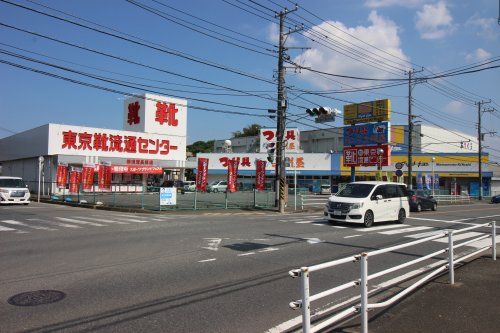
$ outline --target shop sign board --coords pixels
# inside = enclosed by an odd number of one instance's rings
[[[59,163],[57,167],[57,175],[56,173],[57,187],[60,188],[66,188],[67,181],[68,175],[68,165],[63,163]]]
[[[381,122],[379,123],[372,123],[349,126],[343,127],[343,146],[363,145],[367,145],[388,144],[390,141],[390,122]]]
[[[290,152],[299,152],[300,146],[300,133],[298,128],[291,128],[285,130],[284,136],[285,144],[286,144],[285,149],[285,153]],[[260,131],[260,153],[267,153],[268,148],[270,143],[276,143],[276,132],[277,132],[275,128],[262,128]]]
[[[261,160],[257,160],[255,161],[256,165],[256,170],[255,185],[255,189],[258,190],[265,190],[265,184],[266,178],[265,173],[266,165],[266,161]]]
[[[159,166],[155,166],[123,165],[113,165],[111,168],[111,172],[114,174],[163,174],[163,168]]]
[[[382,145],[378,146],[364,146],[348,147],[344,147],[343,152],[344,166],[376,166],[378,165],[383,166],[387,166],[391,164],[390,157],[390,147],[387,145]],[[379,153],[379,149],[383,149],[381,153]]]
[[[160,206],[169,206],[176,205],[177,189],[178,188],[172,187],[160,187]]]
[[[371,101],[353,104],[344,105],[344,125],[349,125],[361,123],[376,122],[389,121],[391,113],[391,103],[389,99],[385,99],[381,100]]]
[[[237,185],[238,171],[239,161],[235,159],[231,159],[228,164],[227,181],[227,190],[231,193],[236,192],[237,190]]]
[[[95,166],[91,165],[84,164],[82,170],[82,187],[83,191],[91,191],[93,186],[94,176],[94,167]]]
[[[87,156],[110,157],[133,159],[177,160],[182,161],[186,161],[186,137],[178,136],[143,133],[76,126],[55,124],[49,124],[49,146],[48,155],[74,155]]]
[[[187,100],[151,94],[143,94],[145,95],[129,98],[124,101],[124,130],[129,131],[142,132],[154,134],[159,134],[179,136],[186,136],[187,126]]]
[[[197,191],[200,191],[205,192],[207,188],[208,179],[209,159],[207,158],[198,157],[198,164],[196,178],[196,187]]]

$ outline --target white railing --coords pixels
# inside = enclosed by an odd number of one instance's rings
[[[452,203],[450,204],[457,203],[470,203],[471,201],[471,197],[467,195],[435,195],[434,198],[439,203]]]
[[[306,207],[319,207],[323,208],[328,202],[328,198],[332,195],[305,195],[301,194],[300,197],[300,202],[301,210],[303,210],[305,206]]]
[[[301,290],[302,298],[288,304],[293,309],[302,309],[302,327],[304,333],[316,332],[330,326],[347,317],[357,314],[361,314],[361,333],[368,333],[368,310],[387,306],[392,304],[439,274],[449,269],[450,284],[454,284],[454,265],[474,256],[492,247],[492,258],[496,261],[496,232],[495,221],[461,229],[444,231],[428,237],[395,246],[363,253],[356,255],[308,267],[304,267],[290,271],[289,275],[294,278],[301,277]],[[369,303],[368,296],[369,292],[368,281],[432,258],[448,252],[447,260],[440,262],[436,269],[386,301],[377,303]],[[446,248],[390,268],[368,275],[368,258],[448,236],[448,244]],[[309,288],[309,277],[312,272],[334,267],[342,264],[360,262],[360,278],[310,296]],[[343,290],[360,286],[359,296],[360,300],[359,304],[346,308],[311,328],[311,318],[310,303],[320,299],[337,293]],[[484,234],[473,239],[455,245],[453,236],[459,233],[491,225],[491,234]],[[454,254],[454,250],[474,242],[491,237],[492,241],[491,245],[485,246],[471,253],[458,257]]]

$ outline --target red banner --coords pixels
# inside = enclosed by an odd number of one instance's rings
[[[163,174],[163,168],[159,166],[139,166],[117,165],[113,165],[111,171],[112,173],[123,174]]]
[[[104,190],[108,191],[111,190],[111,184],[112,166],[108,165],[101,164],[100,166],[99,164],[98,177],[98,186],[100,190]]]
[[[82,183],[83,191],[91,191],[92,189],[94,177],[94,166],[86,165],[84,165],[82,171]]]
[[[78,179],[78,171],[77,171],[74,169],[72,169],[69,174],[69,193],[74,194],[78,193],[79,184]]]
[[[265,177],[266,161],[260,160],[256,160],[256,176],[255,181],[256,179],[255,188],[257,190],[265,190]]]
[[[235,159],[229,161],[228,166],[227,190],[232,193],[237,191],[237,186],[238,170],[239,160]]]
[[[390,155],[391,157],[389,145],[381,145],[377,146],[367,146],[345,147],[343,149],[343,162],[344,166],[387,166],[391,163]]]
[[[57,186],[59,188],[66,188],[67,180],[68,175],[67,164],[65,164],[59,163],[57,169],[57,176],[56,174]]]
[[[201,191],[205,192],[207,187],[208,179],[208,167],[209,159],[207,158],[198,158],[198,165],[196,177],[196,187],[197,191]]]

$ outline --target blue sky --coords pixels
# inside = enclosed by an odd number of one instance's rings
[[[62,17],[70,17],[36,5],[41,4],[196,57],[251,74],[263,80],[257,80],[193,62],[65,23],[0,2],[0,22],[53,37],[198,79],[263,96],[230,96],[226,94],[241,94],[140,67],[72,48],[0,26],[0,48],[45,61],[95,74],[165,88],[164,94],[187,97],[190,105],[265,115],[267,108],[275,108],[275,85],[266,81],[271,81],[278,62],[275,57],[248,51],[206,36],[156,16],[126,1],[8,0]],[[286,45],[310,47],[309,50],[289,50],[290,59],[301,65],[329,73],[376,78],[402,78],[403,69],[409,69],[409,63],[437,72],[500,56],[500,27],[497,23],[498,0],[456,1],[396,0],[334,1],[302,1],[287,24],[306,23],[304,33],[291,35]],[[78,85],[0,64],[0,137],[50,122],[121,129],[123,96]],[[187,24],[195,23],[214,30],[244,40],[246,46],[267,53],[276,42],[276,25],[230,4],[245,8],[273,20],[268,9],[279,10],[278,4],[291,8],[291,2],[284,0],[226,0],[198,1],[136,0],[142,4],[157,8]],[[414,88],[415,114],[447,128],[474,134],[477,111],[472,101],[484,98],[493,100],[492,106],[500,110],[499,68],[435,82],[433,87],[428,84],[419,84]],[[208,112],[190,109],[188,115],[188,141],[228,138],[231,133],[253,122],[269,127],[274,124],[270,119]],[[287,85],[302,90],[348,89],[353,86],[362,87],[380,83],[335,78],[336,83],[302,69],[299,74],[290,68],[287,73]],[[330,97],[359,102],[382,98],[391,98],[394,112],[392,123],[406,123],[404,114],[407,110],[407,85],[372,92],[338,93]],[[300,95],[309,101],[301,100],[297,91],[288,90],[291,114],[305,114],[303,107],[311,104],[331,106],[342,110],[343,102],[311,95]],[[72,74],[0,53],[0,59],[128,92],[141,93],[140,89],[121,87]],[[334,43],[325,47],[305,37],[314,38],[314,30],[328,36],[329,40],[347,45],[343,52],[360,56],[368,65],[340,54]],[[164,7],[162,3],[246,35],[236,35]],[[496,116],[484,115],[484,130],[499,130],[500,112]],[[192,100],[196,98],[236,105],[240,108],[209,104]],[[497,137],[489,139],[490,146],[500,148],[500,141]],[[313,127],[291,124],[306,131]],[[145,79],[126,77],[118,74],[137,76]],[[449,92],[445,97],[438,89]],[[433,108],[431,113],[422,103]],[[338,119],[332,126],[342,125]],[[377,46],[378,50],[362,42]],[[167,89],[187,90],[182,92]]]

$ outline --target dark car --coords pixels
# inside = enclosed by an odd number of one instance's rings
[[[409,190],[408,192],[409,198],[410,210],[419,212],[425,209],[429,209],[434,211],[437,210],[437,201],[432,197],[434,196],[429,195],[422,191],[415,191]]]
[[[500,203],[500,195],[495,195],[497,196],[493,196],[491,199],[491,203]]]

